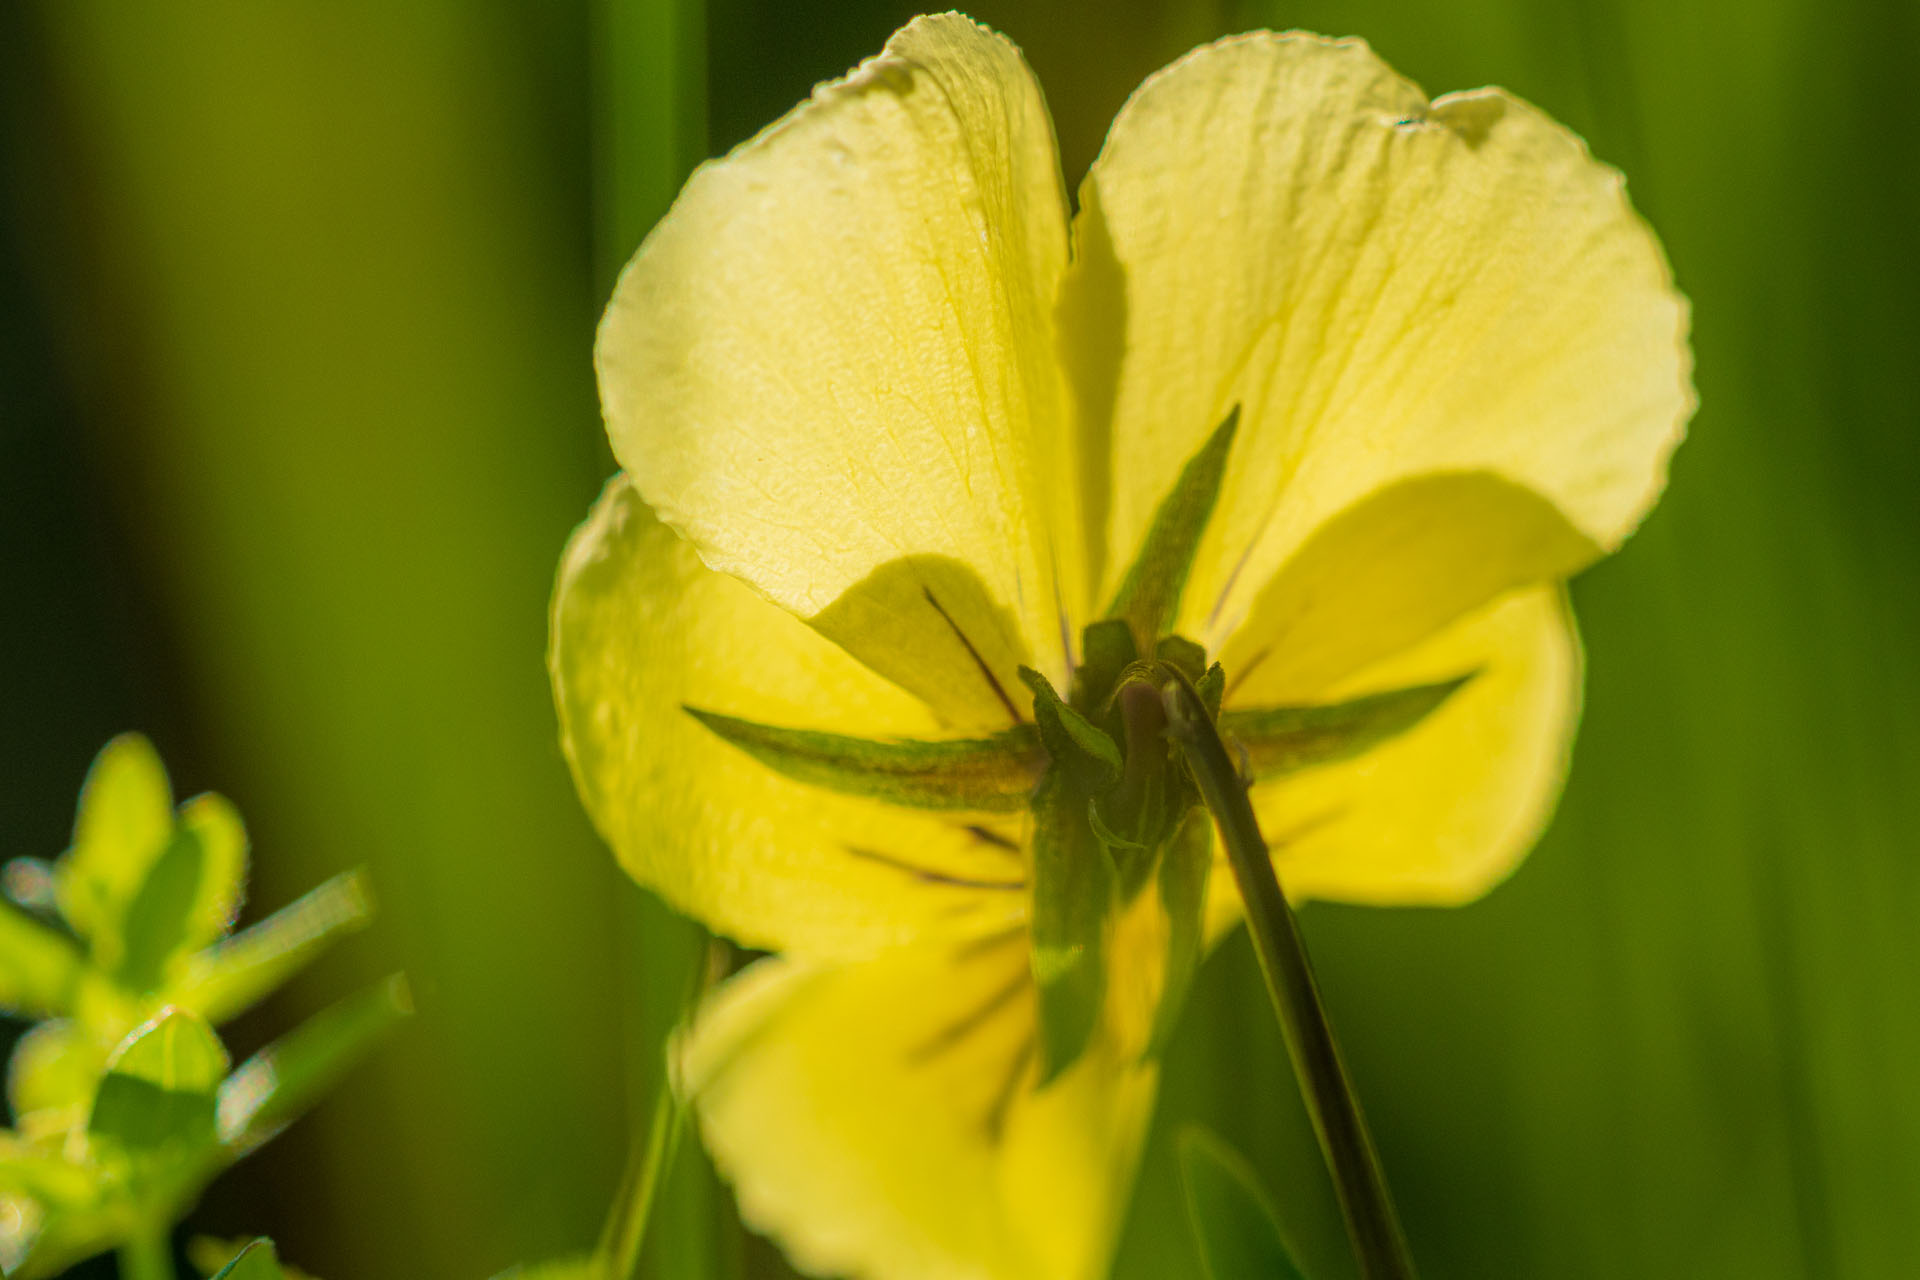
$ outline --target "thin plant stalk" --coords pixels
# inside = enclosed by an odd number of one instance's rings
[[[663,1077],[657,1090],[651,1120],[644,1134],[635,1134],[628,1165],[618,1189],[597,1251],[604,1280],[631,1280],[637,1274],[650,1219],[661,1186],[672,1163],[684,1122],[685,1109],[677,1098],[669,1078]]]
[[[1362,1280],[1412,1280],[1415,1271],[1385,1177],[1352,1084],[1340,1056],[1296,920],[1281,889],[1243,781],[1217,729],[1195,691],[1181,678],[1164,688],[1171,739],[1177,744],[1221,834],[1245,907],[1248,926],[1313,1126],[1332,1176]]]
[[[117,1250],[119,1280],[175,1280],[170,1233],[167,1227],[163,1225],[156,1228],[137,1231],[129,1235]]]

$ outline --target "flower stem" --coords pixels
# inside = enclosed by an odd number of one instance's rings
[[[627,1167],[616,1194],[597,1252],[605,1280],[628,1280],[636,1274],[652,1210],[677,1147],[685,1113],[668,1078],[663,1076],[657,1091],[652,1117],[645,1133],[635,1135]]]
[[[119,1280],[174,1280],[175,1274],[173,1263],[170,1232],[164,1224],[154,1229],[135,1231],[121,1244],[117,1252]]]
[[[1168,708],[1169,736],[1180,749],[1221,834],[1245,905],[1250,933],[1313,1125],[1334,1182],[1362,1280],[1412,1280],[1415,1271],[1385,1178],[1350,1080],[1344,1068],[1293,913],[1280,887],[1243,782],[1218,731],[1192,687],[1180,677],[1162,689]]]

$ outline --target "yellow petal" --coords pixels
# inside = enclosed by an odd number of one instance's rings
[[[822,967],[784,957],[757,963],[710,999],[681,1048],[682,1087],[693,1095],[707,1147],[736,1190],[743,1219],[776,1238],[801,1271],[871,1280],[1091,1280],[1106,1273],[1152,1101],[1156,1072],[1101,1042],[1045,1090],[1034,1093],[1036,1021],[1026,933],[1018,930],[962,949],[915,947],[852,966]]]
[[[1316,767],[1254,789],[1253,801],[1282,885],[1293,899],[1317,898],[1374,904],[1457,904],[1477,898],[1512,871],[1543,829],[1562,785],[1579,707],[1581,654],[1562,590],[1541,586],[1508,595],[1389,661],[1376,663],[1331,690],[1339,698],[1480,672],[1417,728],[1348,762]],[[1215,930],[1238,914],[1230,870],[1218,866],[1208,913]]]
[[[1260,33],[1200,49],[1149,80],[1122,111],[1086,184],[1065,305],[1069,364],[1096,467],[1109,441],[1113,482],[1105,576],[1110,583],[1132,555],[1167,482],[1234,403],[1243,409],[1226,485],[1185,595],[1182,630],[1214,648],[1246,617],[1256,593],[1314,529],[1350,505],[1396,481],[1430,472],[1489,472],[1546,497],[1598,551],[1614,548],[1654,501],[1692,405],[1686,313],[1655,238],[1628,204],[1620,174],[1592,159],[1581,140],[1528,105],[1491,88],[1429,101],[1358,42]]]
[[[595,356],[613,450],[660,517],[691,540],[707,565],[740,578],[801,617],[814,618],[839,642],[928,699],[953,722],[1006,724],[1006,714],[937,613],[943,608],[1006,683],[1021,660],[1063,673],[1061,612],[1086,598],[1076,503],[1070,487],[1061,380],[1054,357],[1052,307],[1066,255],[1065,205],[1050,123],[1033,77],[1009,42],[955,14],[915,20],[871,60],[723,159],[701,167],[626,270],[602,325]],[[897,662],[903,638],[941,649]],[[956,659],[930,678],[931,658]]]
[[[1533,492],[1485,472],[1431,474],[1389,485],[1319,527],[1269,581],[1221,654],[1233,705],[1257,707],[1336,700],[1332,691],[1350,675],[1402,651],[1518,583],[1538,583],[1566,576],[1592,559],[1597,549],[1550,503]]]
[[[682,709],[690,705],[778,725],[877,736],[934,737],[938,728],[925,706],[738,581],[704,568],[687,542],[658,522],[630,486],[617,477],[567,548],[555,592],[549,662],[564,746],[586,809],[629,873],[677,907],[747,945],[851,957],[924,936],[967,936],[1025,918],[1024,862],[1016,850],[988,840],[966,814],[927,815],[830,793],[785,778],[710,732]]]

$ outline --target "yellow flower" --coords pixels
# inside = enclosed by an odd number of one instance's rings
[[[630,874],[721,934],[776,953],[711,997],[681,1047],[680,1074],[747,1221],[779,1238],[801,1268],[871,1277],[1084,1279],[1105,1271],[1151,1106],[1169,917],[1155,893],[1122,893],[1107,925],[1097,1024],[1075,1050],[1046,1065],[1035,959],[1034,816],[982,793],[974,810],[910,806],[828,785],[754,735],[762,725],[874,739],[990,741],[1039,770],[1021,667],[1063,691],[1182,471],[1212,441],[1227,450],[1175,610],[1151,629],[1196,641],[1225,671],[1228,733],[1236,708],[1341,704],[1385,690],[1442,689],[1414,726],[1356,755],[1249,751],[1256,807],[1290,895],[1382,904],[1468,901],[1512,870],[1557,796],[1579,703],[1580,654],[1559,582],[1618,545],[1653,502],[1691,406],[1684,302],[1616,174],[1539,111],[1495,89],[1428,100],[1357,41],[1258,33],[1202,48],[1146,81],[1119,116],[1070,216],[1040,89],[1011,44],[956,14],[915,20],[882,53],[692,179],[626,271],[600,332],[596,364],[620,477],[567,550],[554,605],[551,665],[566,750],[586,807]],[[1207,882],[1209,936],[1236,917],[1230,877]]]

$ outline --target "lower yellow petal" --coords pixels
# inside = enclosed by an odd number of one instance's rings
[[[1252,796],[1282,884],[1293,899],[1317,898],[1374,904],[1455,904],[1475,899],[1511,872],[1544,828],[1562,784],[1579,707],[1581,656],[1570,613],[1559,586],[1542,586],[1509,595],[1390,660],[1376,663],[1329,691],[1337,699],[1479,671],[1478,675],[1415,729],[1349,762],[1316,767],[1256,788]],[[1216,931],[1237,915],[1238,899],[1224,870],[1215,877],[1209,916]]]
[[[1034,1092],[1037,1030],[1027,934],[1016,930],[960,947],[917,946],[853,965],[828,967],[786,957],[760,961],[713,996],[680,1046],[681,1084],[693,1099],[708,1150],[735,1187],[744,1220],[775,1238],[804,1272],[881,1280],[1090,1280],[1106,1273],[1152,1102],[1156,1072],[1106,1038],[1045,1090]]]
[[[703,567],[690,545],[658,521],[623,478],[614,480],[566,551],[554,600],[549,661],[564,747],[584,804],[627,872],[678,908],[745,944],[842,958],[859,956],[926,936],[973,936],[1025,918],[1024,865],[1012,832],[991,829],[992,815],[923,814],[828,792],[785,778],[699,724],[685,709],[689,705],[770,724],[873,736],[936,737],[940,731],[927,707],[740,582]]]

